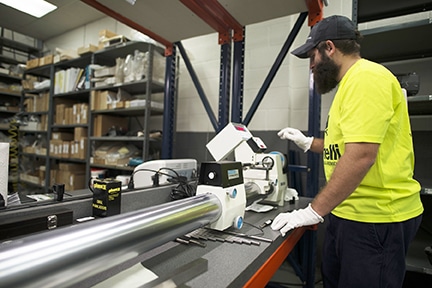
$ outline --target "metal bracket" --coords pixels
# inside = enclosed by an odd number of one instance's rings
[[[48,216],[47,217],[47,226],[48,230],[54,229],[57,228],[57,215],[50,215]]]

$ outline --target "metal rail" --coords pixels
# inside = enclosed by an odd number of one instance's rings
[[[149,250],[198,228],[217,220],[221,214],[221,203],[214,194],[205,194],[136,211],[54,230],[49,232],[37,234],[0,244],[0,282],[2,287],[68,287],[79,283],[89,278],[123,263]]]

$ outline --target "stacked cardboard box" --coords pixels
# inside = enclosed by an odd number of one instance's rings
[[[88,135],[88,129],[83,127],[75,127],[74,130],[74,139],[71,143],[70,150],[70,156],[71,158],[82,159],[86,159],[87,157],[87,151],[88,141],[87,143]]]
[[[99,110],[104,110],[108,109],[108,103],[117,97],[117,93],[113,91],[103,90],[97,90],[91,92],[91,98],[90,103],[91,101],[90,107],[92,111]]]
[[[73,101],[65,102],[65,98],[61,103],[56,104],[55,124],[59,125],[82,124],[88,124],[88,110],[89,108],[88,103],[76,103]]]
[[[65,158],[86,159],[87,148],[88,144],[87,142],[88,136],[88,129],[85,127],[75,127],[73,133],[59,132],[52,132],[52,138],[50,141],[50,155],[54,157]]]
[[[79,104],[74,104],[72,108],[72,123],[70,124],[87,124],[88,122],[88,113],[89,107],[88,103],[77,103]]]
[[[51,163],[50,176],[50,181],[49,186],[51,187],[55,184],[56,180],[56,177],[55,179],[58,169],[58,165],[53,163],[52,165]],[[39,169],[39,177],[41,185],[45,186],[46,168],[45,166],[40,166]]]
[[[85,164],[65,163],[60,163],[55,177],[57,183],[61,184],[65,184],[65,191],[71,191],[75,190],[84,189],[86,186]]]
[[[50,141],[50,155],[56,157],[65,158],[69,158],[70,156],[69,151],[70,141],[72,141],[74,137],[73,133],[61,132],[52,132],[52,137]]]
[[[54,55],[47,55],[41,58],[31,59],[26,62],[26,69],[30,69],[38,67],[47,65],[52,64],[54,59]]]
[[[37,94],[25,94],[26,98],[24,102],[25,107],[26,105],[27,112],[47,112],[49,109],[49,93],[41,93]]]

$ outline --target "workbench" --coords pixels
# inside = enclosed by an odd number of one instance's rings
[[[264,234],[260,236],[273,240],[272,244],[260,240],[260,246],[253,245],[207,241],[207,246],[205,248],[195,245],[188,245],[171,242],[149,252],[144,255],[143,265],[162,277],[179,267],[200,258],[206,259],[208,263],[208,270],[183,284],[192,287],[264,287],[279,268],[295,245],[309,228],[298,228],[288,233],[285,237],[281,237],[279,231],[273,231],[270,226],[263,228]],[[281,212],[306,207],[311,199],[307,198],[301,198],[293,204],[287,204],[283,207],[264,213],[246,212],[244,222],[259,226],[268,219],[273,219]],[[252,235],[260,231],[245,223],[240,232]]]
[[[174,241],[170,241],[133,258],[111,269],[102,272],[80,283],[77,287],[91,287],[107,279],[140,263],[158,276],[159,281],[178,277],[178,272],[192,263],[202,263],[198,275],[180,277],[183,281],[177,285],[184,284],[190,287],[264,287],[279,268],[298,241],[303,237],[307,236],[309,227],[298,228],[288,233],[285,237],[281,237],[279,231],[273,231],[270,226],[264,227],[262,236],[259,230],[250,225],[259,226],[269,219],[273,219],[281,212],[302,208],[307,206],[311,199],[302,197],[292,204],[286,202],[285,206],[264,213],[246,212],[244,220],[245,224],[241,230],[231,230],[251,235],[258,235],[272,240],[272,242],[259,241],[261,245],[253,245],[211,241],[205,241],[206,247],[191,244],[185,245]],[[36,210],[52,210],[60,208],[67,208],[74,211],[74,222],[77,226],[76,218],[91,216],[91,198],[85,197],[92,194],[84,190],[71,196],[66,196],[64,202],[46,202],[39,205],[29,206],[25,209],[6,211],[1,212],[2,217],[14,217],[23,213],[30,213]],[[143,189],[136,191],[125,191],[122,195],[122,213],[161,204],[168,201],[172,185],[163,187]],[[309,244],[308,249],[315,251],[314,244]],[[314,241],[306,241],[306,243],[314,243]],[[309,267],[314,268],[314,262]]]

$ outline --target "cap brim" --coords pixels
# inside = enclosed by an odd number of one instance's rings
[[[315,47],[313,43],[309,42],[308,42],[304,44],[292,51],[291,54],[292,54],[300,58],[306,59],[304,58],[309,58],[308,52],[314,48]]]

